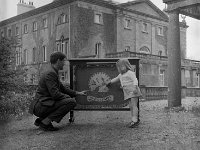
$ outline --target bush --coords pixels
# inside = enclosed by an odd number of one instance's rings
[[[0,103],[0,109],[1,119],[6,119],[13,115],[14,116],[20,116],[24,114],[24,112],[28,112],[28,110],[30,103],[32,100],[34,96],[35,95],[31,95],[27,93],[25,94],[17,94],[9,92],[8,94],[7,92],[7,95],[2,97],[2,99]]]

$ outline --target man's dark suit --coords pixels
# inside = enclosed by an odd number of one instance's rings
[[[56,70],[51,66],[47,71],[43,73],[39,81],[34,101],[31,103],[29,111],[30,113],[35,115],[40,118],[43,119],[47,117],[53,121],[60,122],[63,117],[72,109],[76,106],[76,102],[74,98],[72,98],[76,96],[76,91],[70,90],[72,89],[65,88],[59,80],[58,71]]]

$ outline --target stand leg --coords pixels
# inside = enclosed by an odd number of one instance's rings
[[[70,123],[73,123],[75,119],[74,116],[74,111],[70,111],[70,115],[69,120]]]

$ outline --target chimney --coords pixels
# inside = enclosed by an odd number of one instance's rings
[[[17,15],[27,12],[36,8],[35,7],[33,4],[34,3],[29,1],[29,3],[24,2],[24,0],[20,0],[18,4],[17,5]]]

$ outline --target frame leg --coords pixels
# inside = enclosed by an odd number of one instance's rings
[[[70,111],[70,115],[69,120],[70,123],[73,123],[75,119],[74,116],[74,111]]]

